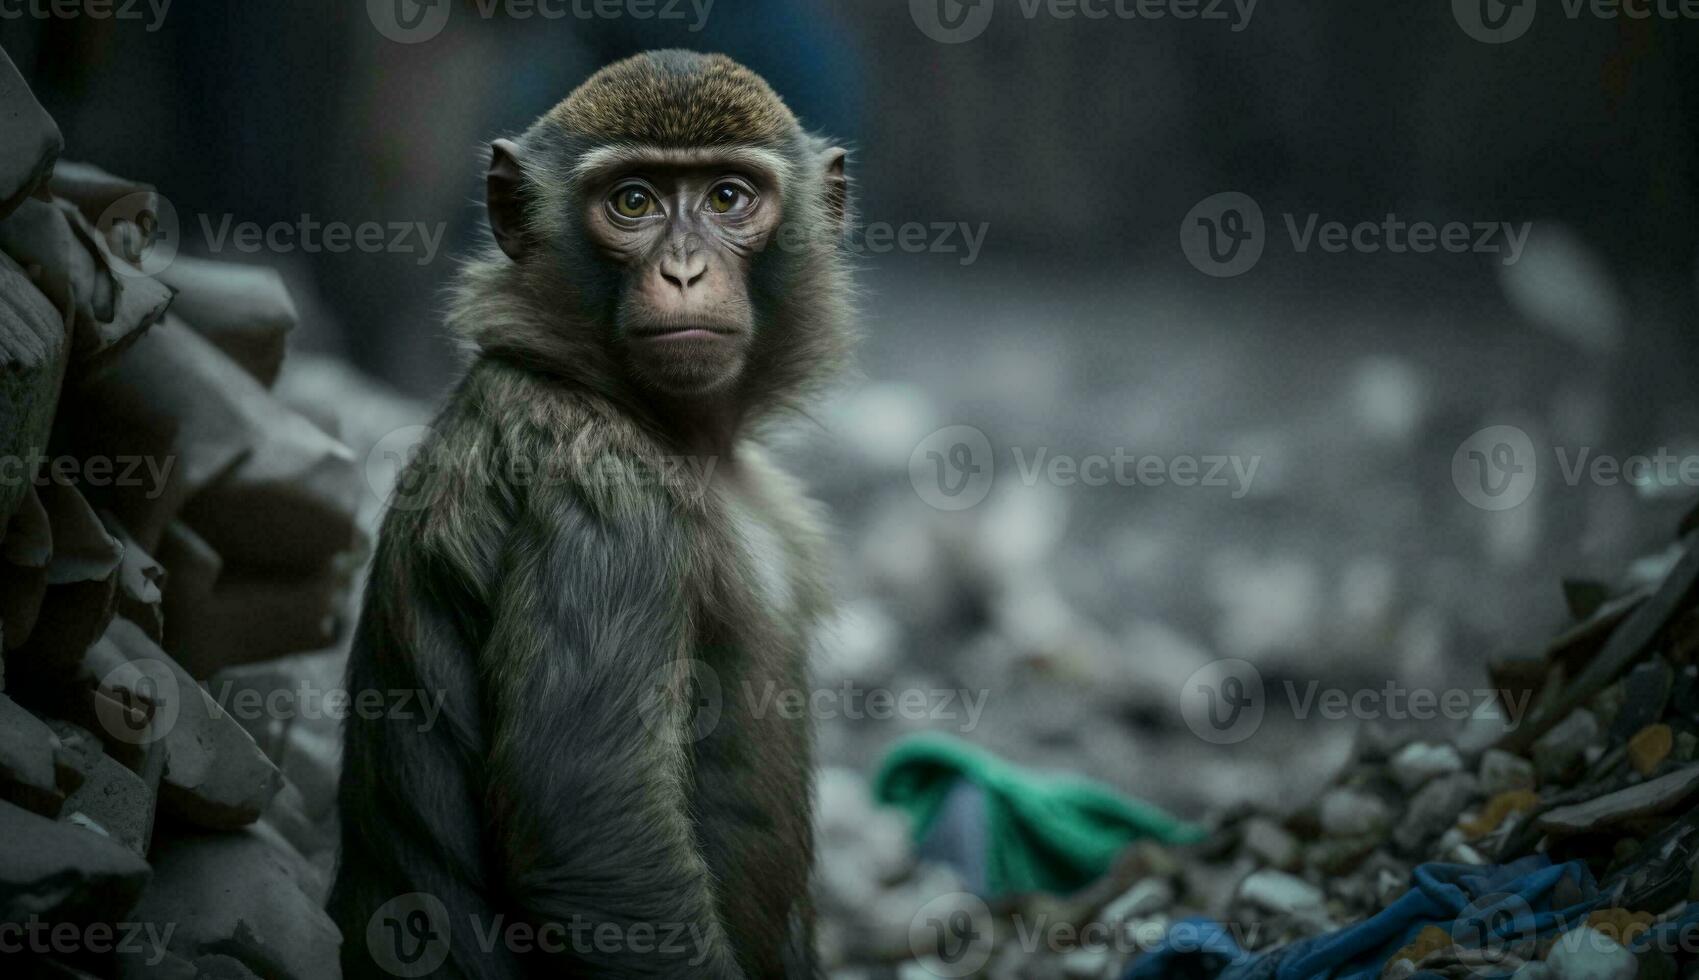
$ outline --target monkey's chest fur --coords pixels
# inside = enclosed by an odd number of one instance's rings
[[[717,543],[708,549],[717,556],[700,612],[702,628],[693,652],[700,665],[692,709],[696,712],[689,749],[693,795],[690,806],[704,856],[716,876],[725,925],[752,976],[796,975],[796,962],[811,945],[812,913],[807,890],[812,859],[811,794],[812,729],[806,653],[822,600],[816,533],[810,506],[789,482],[758,458],[739,461],[737,478],[712,490],[706,530]],[[785,936],[784,948],[774,948],[774,936]]]

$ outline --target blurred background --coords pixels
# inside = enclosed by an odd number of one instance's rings
[[[649,7],[491,3],[190,4],[184,0],[156,19],[0,18],[0,41],[66,135],[66,155],[157,186],[179,215],[183,253],[281,269],[301,310],[290,361],[321,371],[296,391],[354,416],[368,397],[386,406],[347,423],[343,436],[361,457],[392,428],[425,419],[462,364],[437,315],[455,257],[484,235],[480,187],[486,142],[520,131],[602,63],[650,47],[721,50],[766,76],[806,123],[852,146],[866,338],[858,376],[787,437],[785,454],[835,516],[844,608],[818,657],[821,676],[870,688],[985,691],[979,718],[824,719],[821,751],[832,772],[866,770],[899,733],[940,726],[1029,765],[1067,767],[1192,816],[1243,800],[1305,799],[1345,750],[1353,729],[1315,719],[1277,721],[1251,742],[1217,746],[1192,734],[1178,709],[1185,678],[1217,658],[1249,660],[1268,681],[1346,688],[1483,683],[1490,658],[1535,650],[1570,618],[1558,580],[1616,579],[1639,556],[1660,552],[1693,495],[1693,482],[1566,479],[1561,460],[1699,451],[1699,31],[1680,17],[1604,18],[1545,3],[1520,37],[1481,39],[1465,4],[1223,3],[1218,20],[1138,17],[1139,6],[1009,0],[823,3],[816,0],[702,0],[649,19]],[[1479,508],[1452,466],[1473,432],[1500,424],[1526,433],[1539,469],[1525,500],[1505,511]],[[1022,462],[1119,454],[1232,460],[1227,485],[1079,484]],[[298,227],[303,220],[412,229],[399,246],[345,251],[237,246],[230,224]],[[994,474],[983,500],[960,509],[926,484],[940,428],[973,426]],[[1389,220],[1469,227],[1467,248],[1418,252],[1304,238],[1307,225]],[[1182,240],[1222,224],[1220,193],[1245,194],[1261,213],[1260,258],[1223,276]]]
[[[1555,577],[1607,576],[1666,536],[1684,490],[1567,484],[1549,446],[1611,454],[1699,451],[1694,378],[1699,277],[1699,38],[1686,21],[1543,17],[1506,44],[1475,41],[1443,2],[1374,12],[1344,2],[1220,9],[1220,20],[1077,14],[1069,6],[720,0],[651,18],[597,16],[589,5],[419,7],[425,38],[390,39],[397,21],[374,4],[170,6],[163,17],[0,20],[0,40],[66,134],[67,155],[158,186],[178,212],[184,253],[281,268],[303,313],[292,349],[337,358],[422,404],[439,397],[462,363],[439,321],[440,290],[457,256],[480,237],[483,146],[524,128],[602,63],[657,45],[724,51],[767,77],[810,127],[848,142],[861,223],[864,292],[862,375],[796,434],[798,465],[837,519],[849,605],[844,670],[906,672],[992,692],[978,736],[1132,780],[1143,755],[1083,723],[1076,698],[1108,699],[1110,716],[1133,729],[1175,721],[1163,708],[1193,665],[1223,655],[1334,684],[1474,671],[1493,653],[1546,636],[1565,614]],[[1288,224],[1381,222],[1389,213],[1407,222],[1525,225],[1523,254],[1300,251]],[[1233,486],[1090,486],[1021,478],[1020,458],[1107,455],[1260,457],[1246,493]],[[1451,456],[1472,431],[1516,424],[1536,443],[1547,471],[1523,506],[1496,513],[1474,508],[1453,486]],[[912,487],[909,456],[931,431],[961,423],[985,432],[999,468],[988,498],[958,513],[935,510]],[[1179,237],[1193,205],[1225,190],[1249,195],[1264,213],[1266,247],[1250,271],[1219,279],[1190,264]],[[382,249],[239,248],[233,225],[300,227],[301,220],[382,225]],[[1025,702],[1024,672],[1079,686],[1063,710]],[[1155,797],[1214,794],[1207,785],[1135,784]],[[1280,782],[1231,776],[1228,790],[1279,792]],[[937,26],[960,15],[959,42]]]

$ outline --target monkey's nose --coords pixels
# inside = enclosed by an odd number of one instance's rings
[[[682,293],[698,283],[706,273],[706,257],[699,251],[694,251],[686,255],[672,254],[665,255],[660,259],[658,269],[663,279],[677,288]]]

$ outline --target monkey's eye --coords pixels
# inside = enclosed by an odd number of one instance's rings
[[[706,206],[708,210],[720,214],[739,212],[748,208],[753,201],[753,195],[746,189],[735,182],[725,181],[714,186],[707,197]]]
[[[615,212],[623,217],[632,219],[644,217],[654,212],[656,206],[652,194],[643,186],[636,184],[628,184],[615,190],[610,201]]]

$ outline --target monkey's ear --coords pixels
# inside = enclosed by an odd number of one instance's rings
[[[492,144],[486,182],[488,220],[496,242],[503,252],[515,261],[521,261],[527,250],[527,243],[524,231],[524,180],[520,160],[521,151],[517,144],[508,139],[495,139]]]
[[[847,179],[845,171],[847,152],[844,148],[834,146],[824,151],[821,156],[824,170],[825,201],[830,217],[842,225],[847,217]]]

